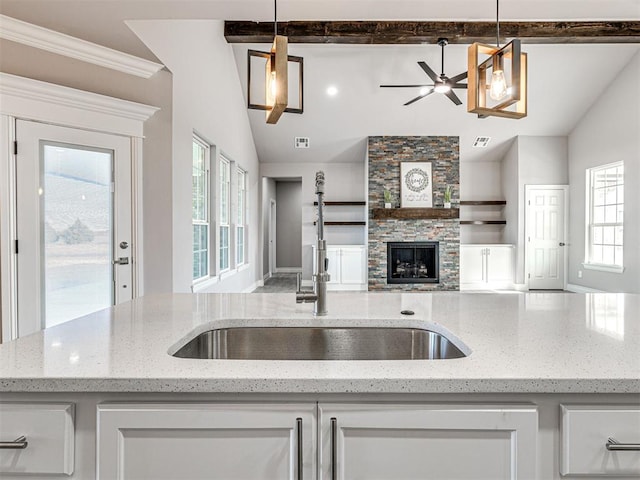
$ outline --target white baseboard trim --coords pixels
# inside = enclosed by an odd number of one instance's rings
[[[261,281],[256,281],[248,287],[241,291],[241,293],[250,293],[260,286],[263,286],[263,282]]]
[[[275,273],[302,273],[302,268],[300,267],[278,267],[275,269]]]
[[[520,292],[528,292],[529,290],[529,288],[527,284],[525,283],[521,284],[513,284],[513,289]]]
[[[270,272],[266,272],[268,273],[264,274],[263,278],[263,282],[266,281],[272,277],[272,274]]]
[[[602,290],[599,290],[588,287],[583,286],[574,284],[567,284],[566,288],[565,290],[570,292],[577,293],[606,293]]]

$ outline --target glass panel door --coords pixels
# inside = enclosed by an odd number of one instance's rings
[[[18,151],[16,167],[17,187],[16,197],[18,254],[17,259],[17,336],[23,336],[91,313],[132,298],[131,173],[131,143],[130,138],[20,120],[16,120]]]
[[[41,141],[41,164],[42,186],[41,199],[43,267],[42,276],[44,326],[49,327],[113,305],[112,229],[113,217],[113,196],[111,190],[114,151],[91,149],[75,145],[60,144]]]

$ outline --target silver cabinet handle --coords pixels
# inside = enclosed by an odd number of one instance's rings
[[[330,444],[331,452],[331,480],[337,480],[337,420],[335,417],[330,419],[331,429],[331,446]]]
[[[0,449],[25,449],[28,445],[28,443],[25,436],[21,436],[11,442],[0,442]]]
[[[566,245],[565,244],[564,242],[560,242],[559,245],[560,246],[562,247]]]
[[[302,429],[302,418],[296,418],[297,440],[297,480],[303,480],[303,447],[302,442],[303,444]]]
[[[613,438],[609,437],[605,445],[607,450],[612,451],[640,451],[640,444],[622,443],[619,442]]]

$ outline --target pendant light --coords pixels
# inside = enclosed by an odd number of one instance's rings
[[[302,93],[303,63],[302,57],[288,56],[288,37],[278,34],[277,15],[277,0],[274,0],[274,39],[270,52],[264,52],[252,50],[248,50],[248,73],[247,90],[248,108],[266,110],[266,124],[276,124],[283,112],[298,113],[303,113],[302,107],[303,91]],[[252,57],[266,58],[264,76],[264,104],[253,103],[251,98],[252,84]],[[289,75],[288,68],[289,61],[298,66],[298,108],[288,108]]]
[[[468,48],[468,112],[476,114],[480,117],[496,116],[515,119],[527,117],[527,54],[522,52],[520,40],[515,39],[500,48],[499,0],[496,0],[496,47],[475,42]]]

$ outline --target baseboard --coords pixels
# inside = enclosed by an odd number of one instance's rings
[[[302,268],[300,267],[278,267],[275,269],[275,273],[302,273]]]
[[[264,274],[263,278],[263,282],[271,278],[272,276],[271,272],[266,272],[268,273]]]
[[[565,290],[570,292],[577,293],[606,293],[606,292],[588,287],[583,286],[574,284],[567,284]]]
[[[263,281],[256,281],[248,287],[242,290],[241,293],[250,293],[260,286],[262,286]]]

